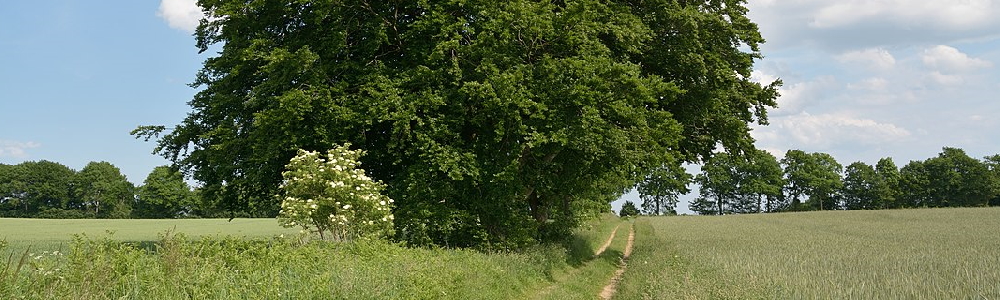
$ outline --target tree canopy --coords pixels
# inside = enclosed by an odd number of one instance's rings
[[[203,192],[231,209],[272,216],[278,211],[277,191],[283,167],[298,149],[321,152],[347,142],[369,154],[361,159],[373,178],[386,182],[388,195],[395,200],[398,237],[416,243],[517,246],[538,238],[565,233],[581,214],[610,208],[608,203],[668,161],[700,162],[719,145],[738,151],[753,148],[748,123],[766,123],[766,109],[775,105],[778,81],[764,86],[749,79],[754,60],[762,57],[758,47],[763,41],[742,0],[702,1],[480,1],[334,1],[330,0],[276,1],[200,0],[199,4],[208,15],[195,33],[200,50],[220,49],[219,54],[206,60],[193,85],[202,89],[189,103],[194,111],[179,125],[159,137],[156,151],[204,184]],[[165,126],[146,126],[133,133],[149,139],[165,131]]]

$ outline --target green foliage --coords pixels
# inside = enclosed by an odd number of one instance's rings
[[[844,202],[844,208],[849,210],[872,209],[878,209],[883,207],[879,204],[878,186],[880,181],[875,169],[869,165],[862,162],[856,162],[846,166],[841,194]]]
[[[78,202],[73,205],[78,207],[99,218],[126,218],[130,216],[135,195],[134,187],[120,171],[117,167],[107,162],[90,162],[73,178],[72,186],[75,195],[74,199]]]
[[[778,82],[763,86],[749,79],[762,39],[741,1],[502,1],[261,1],[201,0],[198,4],[211,15],[196,31],[197,44],[203,51],[218,45],[219,56],[208,58],[193,85],[201,89],[191,102],[193,113],[160,139],[156,151],[204,184],[204,197],[218,199],[227,209],[271,217],[279,211],[278,193],[283,166],[300,150],[324,150],[347,141],[368,153],[363,162],[373,178],[386,182],[388,196],[395,199],[398,235],[411,243],[456,246],[489,245],[498,248],[522,247],[538,239],[563,235],[583,218],[606,210],[607,204],[667,162],[699,162],[720,144],[729,149],[751,149],[748,122],[766,123],[766,108],[775,105]],[[133,134],[148,139],[166,131],[164,126],[139,127]]]
[[[970,157],[961,149],[945,147],[938,156],[924,161],[912,161],[900,170],[900,197],[905,205],[911,207],[953,207],[986,206],[1000,193],[998,189],[998,181],[1000,177],[996,177],[988,164]]]
[[[157,219],[164,218],[175,218],[191,214],[197,206],[195,194],[184,180],[183,175],[178,171],[166,166],[158,166],[153,169],[144,181],[142,186],[138,189],[136,203],[133,209],[133,217]]]
[[[329,150],[325,155],[315,152],[300,150],[298,155],[293,157],[282,174],[284,181],[281,186],[283,191],[281,208],[278,217],[279,222],[286,227],[298,227],[317,233],[321,239],[344,240],[352,240],[363,237],[390,237],[393,231],[392,199],[381,194],[385,184],[374,181],[366,175],[358,160],[363,154],[363,150],[349,150],[350,143]]]
[[[622,217],[636,216],[640,215],[640,211],[639,210],[633,202],[629,201],[625,201],[619,213],[619,216]]]
[[[68,167],[58,163],[43,160],[41,161],[31,161],[11,166],[5,166],[3,172],[0,176],[0,207],[4,215],[17,217],[33,215],[50,208],[75,208],[81,203],[74,201],[72,184],[76,172]]]
[[[792,200],[791,209],[801,209],[805,208],[822,210],[829,209],[838,209],[840,205],[836,195],[843,185],[841,174],[843,167],[830,155],[826,153],[806,153],[800,150],[789,150],[781,161],[784,166],[784,174],[787,182],[785,191]],[[808,197],[807,207],[802,207],[800,199],[803,195]]]
[[[682,166],[676,163],[672,163],[656,168],[642,181],[637,186],[637,190],[642,201],[641,205],[645,214],[656,215],[664,214],[671,215],[676,215],[676,205],[679,200],[679,196],[690,192],[688,185],[692,180],[692,176],[685,171]]]
[[[776,158],[766,151],[754,149],[738,156],[727,153],[717,153],[702,166],[702,173],[695,177],[695,181],[700,185],[700,192],[701,196],[692,203],[692,210],[702,214],[752,213],[780,211],[788,207],[781,199],[781,188],[784,184],[781,168]]]

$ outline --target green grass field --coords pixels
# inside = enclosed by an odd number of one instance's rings
[[[841,211],[707,217],[666,217],[642,218],[637,221],[636,247],[616,299],[1000,299],[1000,208],[953,208],[879,211]]]
[[[0,249],[0,299],[484,299],[594,299],[618,266],[631,226],[636,230],[635,247],[614,299],[1000,299],[1000,208],[966,208],[875,211],[843,211],[721,216],[642,217],[630,223],[608,215],[578,229],[564,245],[541,245],[518,253],[485,253],[469,250],[408,248],[386,242],[302,243],[291,237],[297,230],[278,227],[275,220],[111,220],[0,220],[7,246]],[[605,252],[594,254],[617,227],[618,232]],[[86,239],[71,239],[74,233],[86,233]]]
[[[277,238],[280,234],[295,235],[298,231],[282,229],[274,219],[249,220],[128,220],[62,220],[8,219],[0,220],[7,246],[0,249],[0,299],[530,299],[593,299],[611,274],[607,274],[621,249],[619,237],[603,255],[594,257],[594,253],[622,221],[612,216],[605,216],[578,229],[565,245],[542,245],[517,253],[485,253],[469,250],[408,248],[382,241],[364,241],[345,243],[317,242],[302,244],[295,238]],[[86,238],[73,240],[72,235],[85,232]]]
[[[175,219],[159,220],[139,219],[117,220],[77,219],[22,219],[0,218],[0,241],[6,240],[12,250],[25,250],[30,246],[35,252],[63,250],[67,249],[75,234],[82,234],[92,238],[110,237],[115,240],[135,242],[158,241],[161,235],[167,232],[183,233],[189,237],[216,236],[230,236],[254,238],[294,234],[298,233],[297,229],[282,228],[275,219],[234,219],[230,222],[226,219]]]

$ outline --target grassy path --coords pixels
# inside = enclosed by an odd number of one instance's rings
[[[610,282],[604,287],[599,295],[601,299],[607,300],[612,298],[615,294],[617,290],[617,285],[627,266],[627,261],[632,252],[635,233],[634,227],[630,226],[629,234],[626,246],[622,257],[621,266],[616,271]]]
[[[581,260],[569,263],[569,268],[555,273],[550,277],[551,284],[528,296],[527,299],[592,299],[600,293],[600,289],[617,267],[627,242],[627,237],[618,234],[622,222],[616,217],[603,220],[590,233],[578,234],[591,241],[589,245],[596,245],[598,241],[605,241],[595,248],[591,247],[586,251],[586,255],[576,255]],[[611,225],[615,226],[610,232],[606,231]],[[602,236],[595,236],[599,232],[603,232]],[[607,238],[603,238],[603,234],[607,234]]]
[[[595,251],[594,257],[600,256],[605,251],[606,251],[613,241],[619,228],[620,228],[620,225],[617,225],[610,235],[604,244],[599,248]]]

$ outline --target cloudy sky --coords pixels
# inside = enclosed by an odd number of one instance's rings
[[[893,157],[899,165],[936,155],[943,146],[961,147],[975,158],[1000,153],[1000,134],[997,130],[1000,103],[994,101],[1000,82],[1000,0],[751,0],[748,5],[767,42],[762,49],[766,58],[758,63],[754,78],[765,83],[780,77],[784,82],[779,108],[770,112],[771,125],[754,129],[757,145],[779,156],[789,149],[830,153],[845,165],[858,160],[873,163],[882,157]],[[132,182],[141,182],[153,167],[167,162],[149,153],[154,145],[133,139],[127,132],[141,124],[177,124],[189,110],[185,104],[195,92],[185,84],[191,82],[205,56],[197,53],[191,33],[201,15],[191,0],[136,1],[116,0],[89,2],[74,0],[26,1],[6,1],[0,15],[0,107],[0,163],[14,164],[29,160],[53,160],[79,170],[89,161],[109,161],[120,167]]]

